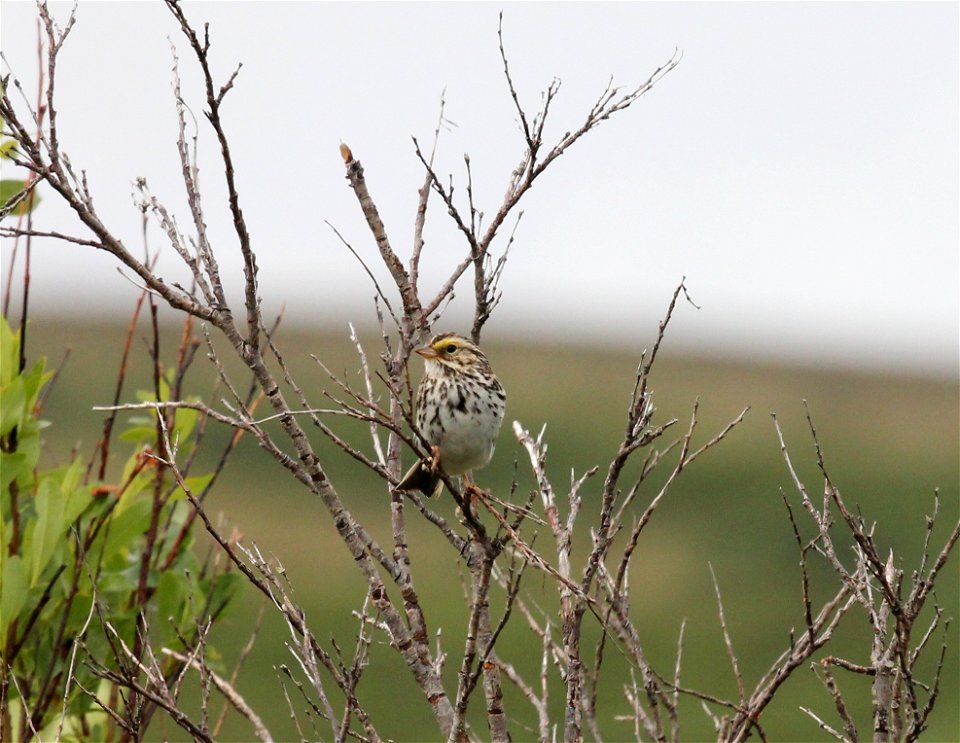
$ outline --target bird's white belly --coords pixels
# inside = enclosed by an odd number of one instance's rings
[[[448,474],[457,475],[485,466],[492,459],[501,418],[489,416],[485,419],[455,410],[445,410],[440,414],[443,419],[443,431],[439,439],[439,445],[441,453],[441,466]]]

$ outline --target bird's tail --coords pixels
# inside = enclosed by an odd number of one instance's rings
[[[429,459],[417,461],[404,476],[397,486],[397,490],[410,491],[419,491],[428,497],[439,496],[443,489],[443,482],[438,473],[432,467]]]

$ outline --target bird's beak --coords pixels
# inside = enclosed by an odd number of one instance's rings
[[[414,350],[415,352],[421,356],[426,359],[436,359],[439,355],[437,351],[431,346],[425,346]]]

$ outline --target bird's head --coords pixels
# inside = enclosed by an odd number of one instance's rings
[[[483,353],[473,342],[456,334],[442,333],[433,337],[428,344],[414,350],[425,359],[428,373],[433,369],[437,371],[446,370],[458,373],[462,373],[474,370],[489,369],[489,364]]]

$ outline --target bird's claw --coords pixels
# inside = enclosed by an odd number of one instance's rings
[[[468,482],[463,489],[464,496],[471,502],[485,497],[489,494],[472,482]]]
[[[435,476],[438,472],[440,467],[440,451],[439,446],[432,446],[430,457],[428,458],[426,463],[428,464],[430,473]]]

